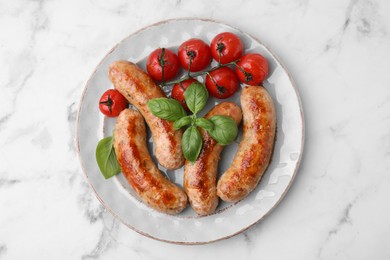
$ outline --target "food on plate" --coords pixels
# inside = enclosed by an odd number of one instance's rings
[[[146,137],[146,129],[144,119],[140,113],[132,109],[127,109],[122,111],[117,119],[113,137],[114,141],[114,149],[122,172],[133,189],[145,203],[158,211],[169,214],[176,214],[182,211],[187,206],[187,197],[184,191],[164,177],[152,160],[147,148]]]
[[[217,195],[223,200],[229,202],[234,202],[244,198],[255,188],[269,164],[273,149],[276,126],[276,117],[275,108],[271,97],[263,86],[248,86],[243,88],[240,100],[243,113],[243,135],[236,154],[228,170],[222,175],[217,184]]]
[[[210,214],[214,212],[218,204],[218,199],[216,191],[216,182],[218,166],[218,162],[220,158],[220,154],[224,146],[223,146],[213,139],[207,131],[200,129],[201,134],[203,141],[203,147],[197,160],[193,163],[186,161],[184,171],[184,188],[192,207],[197,214],[202,215]],[[233,119],[237,125],[240,123],[242,116],[241,110],[238,105],[232,102],[224,102],[217,105],[205,115],[205,119],[209,119],[215,116],[227,116]]]
[[[238,90],[239,82],[237,77],[233,70],[228,67],[221,67],[208,73],[206,77],[205,83],[208,91],[212,96],[220,99],[224,99],[231,96]]]
[[[211,42],[210,47],[213,58],[221,64],[229,63],[235,61],[241,57],[243,53],[244,49],[243,44],[240,38],[236,35],[230,32],[224,32],[215,36]]]
[[[257,85],[261,83],[268,75],[268,63],[266,59],[261,55],[257,53],[248,53],[240,58],[236,65],[236,73],[238,77],[241,82],[250,85]]]
[[[146,64],[146,68],[149,75],[154,79],[158,81],[164,81],[172,79],[178,74],[180,67],[180,63],[178,58],[176,54],[170,50],[166,48],[158,48],[151,53],[148,58]]]
[[[219,198],[228,202],[235,202],[245,197],[257,186],[269,163],[273,149],[276,125],[275,110],[272,99],[264,87],[259,86],[268,75],[268,62],[262,55],[255,53],[244,54],[244,47],[240,38],[233,33],[224,32],[215,36],[209,45],[195,37],[182,43],[178,50],[178,55],[166,48],[159,48],[150,53],[146,62],[147,73],[135,64],[128,61],[116,61],[110,65],[109,76],[116,89],[105,92],[99,103],[99,107],[106,116],[118,116],[113,136],[104,138],[99,142],[96,152],[97,163],[105,178],[109,178],[122,171],[131,186],[146,204],[159,211],[169,214],[177,214],[186,207],[188,200],[196,213],[201,216],[213,213],[218,206]],[[159,170],[152,160],[147,148],[145,120],[151,131],[157,160],[165,169],[177,169],[185,163],[184,174],[184,190],[169,181]],[[234,141],[238,134],[238,126],[243,118],[243,136],[231,166],[217,181],[218,163],[223,147]],[[241,91],[241,108],[233,102],[224,102],[217,105],[203,117],[198,116],[206,105],[209,95],[219,99],[229,98],[237,92],[241,82],[247,84]],[[171,98],[167,98],[161,87],[167,88],[172,87]],[[174,79],[179,74],[180,64],[187,72],[179,78]],[[209,66],[213,57],[218,62],[214,67]],[[139,110],[128,109],[128,102]]]
[[[127,108],[128,104],[128,103],[125,97],[118,91],[114,89],[110,89],[105,92],[104,92],[99,101],[99,108],[101,112],[105,115],[109,117],[114,117],[118,116],[120,112],[126,108]]]
[[[158,161],[161,165],[168,169],[176,169],[180,167],[184,164],[184,159],[181,144],[182,130],[175,131],[173,127],[173,123],[159,118],[152,114],[147,106],[147,102],[152,99],[166,97],[160,87],[155,84],[151,77],[135,64],[128,61],[116,61],[110,65],[109,72],[109,76],[116,89],[133,105],[139,110],[147,123],[152,133],[152,137],[155,145],[155,154]]]
[[[205,42],[197,38],[193,38],[186,41],[181,44],[178,50],[178,57],[181,64],[184,69],[189,71],[194,72],[200,71],[204,69],[210,64],[211,60],[211,55],[210,48]]]
[[[171,95],[172,97],[173,98],[179,101],[186,110],[189,111],[189,109],[187,105],[186,104],[184,97],[184,91],[193,83],[198,81],[192,78],[190,78],[188,79],[183,81],[175,84],[172,89]]]

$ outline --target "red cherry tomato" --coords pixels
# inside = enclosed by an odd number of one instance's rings
[[[158,81],[164,81],[169,80],[175,77],[179,71],[180,67],[179,59],[176,54],[168,49],[164,48],[158,48],[152,52],[149,56],[147,60],[146,67],[149,74],[152,78]]]
[[[205,84],[208,91],[211,95],[217,98],[224,99],[229,97],[233,95],[237,91],[239,82],[237,77],[233,70],[227,67],[222,67],[210,72],[206,77]]]
[[[241,82],[245,83],[249,85],[257,85],[261,83],[268,75],[268,63],[266,59],[262,55],[254,53],[250,53],[243,56],[237,64],[236,69],[236,73]]]
[[[197,80],[196,80],[192,78],[188,79],[179,83],[177,83],[173,86],[172,93],[172,98],[173,98],[179,101],[187,111],[189,111],[184,98],[184,92],[193,82],[197,82]]]
[[[183,68],[192,72],[196,72],[204,69],[210,64],[211,60],[211,54],[209,46],[204,42],[201,39],[193,38],[186,41],[180,45],[178,52],[178,56],[181,64]]]
[[[214,59],[222,64],[226,64],[227,63],[232,62],[238,59],[242,56],[244,47],[242,42],[240,38],[236,35],[232,33],[228,32],[223,32],[214,37],[210,45],[211,53]]]
[[[126,98],[118,91],[114,89],[110,89],[105,92],[104,92],[99,101],[99,108],[101,112],[105,115],[109,117],[115,117],[119,115],[121,111],[127,108],[128,104]]]

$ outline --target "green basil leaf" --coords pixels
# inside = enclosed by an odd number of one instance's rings
[[[173,123],[175,124],[173,125],[175,130],[177,130],[186,125],[190,124],[192,122],[192,118],[189,116],[184,116],[186,117],[182,117]]]
[[[207,119],[203,118],[197,118],[195,122],[196,125],[208,131],[210,131],[214,130],[214,123],[211,121]]]
[[[236,139],[238,132],[238,128],[236,122],[231,118],[227,116],[225,116],[218,115],[210,118],[209,120],[214,123],[214,130],[208,132],[212,137],[214,139],[220,144],[223,145],[227,145],[229,144]]]
[[[170,121],[175,121],[182,117],[186,116],[187,114],[180,102],[174,99],[162,98],[157,98],[147,101],[147,105],[152,114],[160,118]]]
[[[195,162],[199,155],[202,147],[202,138],[200,133],[197,127],[191,126],[187,128],[183,135],[182,140],[182,148],[184,156],[187,160],[191,162]]]
[[[184,95],[185,100],[188,107],[191,111],[195,114],[202,110],[204,107],[207,101],[208,97],[208,92],[204,85],[198,82],[194,82],[185,90]]]
[[[119,164],[117,160],[113,145],[113,139],[111,136],[103,139],[99,141],[99,142],[96,149],[96,159],[101,172],[102,172],[103,176],[107,179],[117,174],[117,173],[121,172],[121,169]]]

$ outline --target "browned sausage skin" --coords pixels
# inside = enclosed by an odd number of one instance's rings
[[[274,105],[272,99],[264,87],[258,86],[249,86],[243,88],[240,99],[243,112],[243,135],[237,152],[230,167],[222,176],[218,181],[217,190],[218,196],[223,200],[229,202],[235,202],[247,196],[257,185],[268,165],[272,154],[276,127],[276,117]]]
[[[176,169],[180,167],[184,164],[184,157],[182,152],[181,143],[182,131],[175,131],[173,127],[173,123],[157,117],[152,114],[147,106],[147,102],[152,99],[162,97],[166,97],[164,93],[144,71],[135,64],[128,61],[116,61],[110,65],[109,72],[109,76],[116,89],[133,105],[140,111],[151,130],[153,140],[155,144],[155,152],[158,162],[167,169]]]
[[[187,197],[184,191],[164,177],[152,160],[147,149],[146,138],[146,130],[143,117],[139,112],[131,109],[125,109],[120,114],[117,119],[114,131],[114,147],[118,162],[119,162],[122,172],[134,190],[143,200],[147,204],[158,211],[169,214],[176,214],[182,211],[187,206]]]
[[[202,129],[200,129],[203,141],[203,146],[200,155],[194,164],[188,161],[185,162],[184,179],[184,188],[188,196],[191,205],[195,212],[200,215],[206,215],[214,212],[218,204],[218,197],[216,191],[216,182],[218,163],[223,146],[218,144],[207,132]],[[242,116],[241,110],[235,103],[229,102],[223,102],[208,112],[205,118],[209,118],[216,115],[224,115],[233,118],[238,125],[240,123]]]

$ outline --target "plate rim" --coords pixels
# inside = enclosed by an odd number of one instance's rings
[[[214,19],[191,17],[183,17],[181,18],[174,18],[163,20],[144,26],[128,35],[112,47],[102,58],[96,66],[86,82],[78,104],[77,115],[75,130],[75,142],[77,154],[84,177],[90,187],[98,200],[109,213],[116,219],[129,228],[142,235],[155,240],[172,244],[181,245],[202,245],[228,239],[248,230],[260,222],[276,208],[285,197],[295,179],[295,178],[300,167],[305,145],[305,120],[302,102],[295,82],[290,73],[286,68],[284,64],[274,52],[266,45],[256,37],[236,27],[224,22]],[[130,225],[114,212],[103,200],[99,195],[95,188],[90,181],[83,164],[80,152],[79,132],[80,122],[80,114],[83,101],[90,82],[93,77],[96,73],[99,67],[103,62],[107,56],[111,53],[123,42],[134,35],[149,28],[172,22],[175,21],[195,21],[210,22],[227,26],[249,36],[254,39],[264,47],[269,53],[281,66],[286,73],[293,87],[299,106],[299,114],[302,122],[301,143],[301,147],[294,171],[289,182],[279,198],[276,202],[266,213],[253,223],[229,235],[207,241],[186,242],[169,240],[156,237],[140,230]]]

